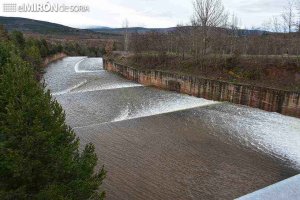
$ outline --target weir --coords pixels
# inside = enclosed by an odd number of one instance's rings
[[[107,192],[107,200],[130,199],[234,199],[267,186],[299,174],[300,164],[299,143],[300,139],[300,126],[299,119],[228,103],[220,103],[177,93],[161,90],[151,87],[144,87],[140,84],[125,79],[116,74],[110,73],[103,69],[101,58],[87,58],[82,61],[83,57],[68,57],[60,61],[53,63],[47,67],[44,76],[47,87],[66,112],[66,121],[80,139],[82,145],[93,143],[101,165],[104,163],[109,172],[103,187]],[[151,74],[143,77],[151,86],[156,79],[158,85],[162,80],[169,87],[165,90],[182,91],[185,82],[188,78],[180,80],[174,76],[167,79],[160,72],[144,72]],[[119,67],[126,76],[130,76],[138,83],[141,74]]]
[[[238,83],[234,83],[206,78],[183,75],[173,73],[154,70],[140,70],[114,62],[112,59],[104,58],[103,61],[103,68],[109,71],[117,73],[130,80],[132,80],[144,85],[153,86],[164,89],[181,93],[216,101],[225,101],[233,103],[261,109],[266,111],[275,112],[294,117],[300,118],[300,92],[296,91],[289,91],[271,88],[268,88]]]

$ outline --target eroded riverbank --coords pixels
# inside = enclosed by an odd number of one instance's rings
[[[300,120],[298,119],[231,104],[215,102],[142,86],[124,79],[116,75],[103,70],[101,58],[87,59],[80,57],[69,58],[50,64],[44,77],[48,87],[66,111],[68,124],[75,129],[76,134],[80,137],[82,144],[90,142],[94,143],[100,159],[99,165],[105,164],[108,171],[108,175],[104,186],[107,191],[107,199],[231,199],[241,196],[299,173],[300,155]]]

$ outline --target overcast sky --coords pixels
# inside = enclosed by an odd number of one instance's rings
[[[1,7],[0,14],[2,16],[13,16],[29,18],[53,22],[70,26],[83,28],[91,26],[98,26],[121,27],[124,20],[127,18],[130,26],[157,27],[170,27],[175,26],[178,24],[188,24],[193,11],[192,0],[51,0],[47,1],[33,0],[1,0],[0,7]],[[288,0],[223,0],[226,9],[232,13],[233,12],[238,16],[241,21],[240,27],[250,28],[254,26],[257,27],[270,18],[275,15],[280,15],[287,1]],[[90,10],[89,12],[74,13],[64,12],[35,13],[7,12],[3,12],[3,3],[16,3],[18,6],[24,3],[42,3],[44,4],[48,2],[53,3],[65,4],[69,6],[78,5],[85,5],[89,6]]]

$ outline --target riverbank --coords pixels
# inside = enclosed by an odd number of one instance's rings
[[[64,53],[57,53],[51,56],[47,56],[43,61],[41,66],[43,69],[47,67],[47,65],[51,64],[51,63],[62,59],[68,56]],[[41,80],[44,73],[44,70],[43,70],[39,72],[36,72],[36,78],[37,80]]]
[[[49,64],[56,61],[61,59],[67,56],[65,53],[59,53],[55,54],[51,56],[49,56],[44,59],[43,66],[45,67]]]
[[[114,59],[104,58],[103,63],[104,69],[117,73],[130,80],[132,80],[145,85],[154,86],[159,88],[173,91],[211,100],[220,101],[225,101],[237,104],[245,105],[250,107],[257,108],[267,111],[280,113],[286,115],[300,118],[300,92],[286,90],[255,86],[247,84],[235,83],[231,82],[200,77],[189,75],[183,75],[173,72],[167,72],[156,70],[138,69],[135,67],[126,66],[115,61]]]

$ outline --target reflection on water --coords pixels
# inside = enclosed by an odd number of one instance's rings
[[[98,58],[70,57],[50,65],[45,75],[45,81],[54,96],[61,104],[66,112],[68,124],[74,128],[82,143],[94,142],[97,153],[109,172],[105,185],[108,195],[107,199],[232,199],[243,195],[299,173],[300,155],[300,120],[298,119],[231,104],[215,102],[142,86],[105,71],[102,67],[102,60]]]

